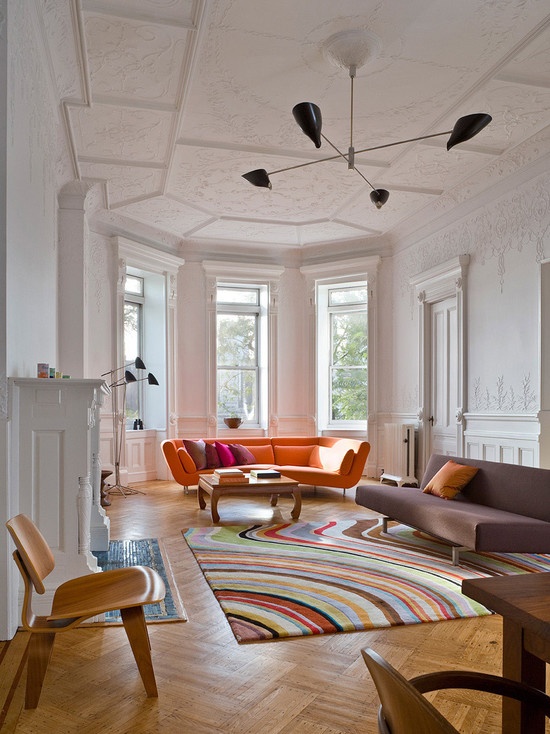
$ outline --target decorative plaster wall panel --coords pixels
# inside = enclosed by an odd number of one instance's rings
[[[75,139],[81,156],[104,159],[113,159],[114,163],[125,161],[132,161],[139,164],[145,162],[163,163],[167,159],[170,129],[173,122],[173,115],[165,111],[141,110],[126,108],[114,108],[107,105],[96,104],[90,108],[71,108],[69,115],[72,122]]]
[[[92,91],[94,98],[101,95],[116,99],[120,105],[130,100],[175,106],[178,98],[181,72],[188,41],[185,29],[135,21],[125,18],[88,14],[85,18],[85,29]]]
[[[128,205],[120,208],[126,215],[137,220],[157,226],[183,236],[187,233],[193,231],[211,221],[211,216],[194,208],[169,198],[162,196]]]

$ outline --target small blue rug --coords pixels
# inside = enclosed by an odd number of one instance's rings
[[[115,540],[110,542],[108,551],[93,551],[94,556],[98,559],[98,566],[103,570],[107,570],[136,565],[149,566],[159,573],[165,584],[166,590],[166,597],[161,603],[145,605],[144,609],[146,622],[158,622],[183,621],[187,619],[169,564],[165,563],[158,539],[140,539],[138,540]],[[123,623],[118,609],[105,613],[105,623]]]

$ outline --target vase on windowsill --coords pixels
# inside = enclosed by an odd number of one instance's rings
[[[239,417],[234,416],[232,417],[228,417],[224,418],[224,422],[228,428],[232,429],[236,429],[241,425],[242,421],[243,420]]]

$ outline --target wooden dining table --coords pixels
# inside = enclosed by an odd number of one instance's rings
[[[522,574],[463,580],[462,592],[503,617],[503,639],[502,676],[518,680],[544,691],[546,684],[546,664],[550,662],[550,573],[527,573]],[[502,734],[543,734],[545,730],[544,715],[510,699],[503,699],[502,719]]]

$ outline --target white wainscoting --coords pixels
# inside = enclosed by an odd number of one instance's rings
[[[518,414],[514,415],[492,414],[480,414],[468,413],[464,416],[466,427],[464,433],[464,441],[465,457],[535,467],[540,467],[540,422],[536,414]]]
[[[126,432],[126,465],[129,483],[155,480],[157,477],[157,431],[144,429],[136,431],[131,430]]]

